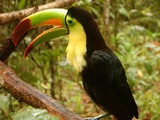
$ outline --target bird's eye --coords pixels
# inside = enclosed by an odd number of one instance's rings
[[[72,20],[68,20],[68,23],[71,24],[74,22]]]
[[[67,19],[67,24],[71,26],[74,25],[74,19]]]

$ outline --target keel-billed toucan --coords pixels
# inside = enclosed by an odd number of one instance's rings
[[[104,39],[101,34],[97,25],[90,13],[83,9],[76,7],[72,7],[68,10],[62,9],[51,9],[38,12],[29,16],[24,19],[17,25],[12,34],[11,37],[15,46],[16,46],[19,41],[29,30],[38,26],[45,25],[53,25],[53,28],[46,31],[41,34],[32,41],[26,50],[25,56],[36,46],[41,43],[62,35],[68,35],[68,45],[66,50],[67,58],[69,62],[76,70],[82,77],[84,89],[95,103],[103,110],[108,112],[113,115],[119,120],[130,120],[134,117],[138,118],[137,106],[135,102],[128,84],[124,69],[120,61],[117,57],[112,51],[105,43]]]

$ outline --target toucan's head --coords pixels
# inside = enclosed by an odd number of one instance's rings
[[[71,64],[75,67],[78,72],[81,72],[84,66],[86,66],[86,62],[84,58],[86,55],[87,49],[87,45],[91,43],[86,39],[91,39],[91,37],[95,39],[97,39],[96,38],[95,34],[99,33],[98,27],[90,13],[85,10],[82,9],[77,7],[73,7],[68,10],[62,9],[50,9],[38,12],[29,16],[25,18],[17,25],[12,34],[11,37],[15,46],[16,46],[25,34],[26,33],[33,28],[40,26],[49,25],[53,25],[53,28],[50,29],[45,31],[41,34],[39,35],[30,43],[25,52],[25,58],[29,52],[35,47],[39,44],[41,43],[60,36],[64,35],[68,35],[69,42],[66,50],[67,54],[67,57],[70,63]]]

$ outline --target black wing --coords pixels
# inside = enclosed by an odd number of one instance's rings
[[[83,79],[84,87],[86,91],[90,96],[95,103],[103,109],[111,113],[112,114],[120,120],[130,120],[134,115],[137,119],[138,117],[137,106],[135,102],[130,89],[126,80],[125,72],[118,58],[110,51],[111,52],[101,51],[95,51],[91,56],[90,60],[88,62],[88,68],[86,68],[86,70],[88,74],[83,76]]]

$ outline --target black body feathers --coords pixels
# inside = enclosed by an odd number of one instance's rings
[[[107,111],[115,116],[119,120],[131,120],[134,116],[138,118],[137,106],[135,102],[129,87],[127,83],[125,73],[123,68],[120,62],[116,56],[111,52],[101,51],[103,50],[96,50],[98,51],[94,51],[92,55],[88,58],[86,58],[88,67],[84,68],[84,69],[81,75],[82,75],[84,87],[86,91],[95,103],[101,108],[106,111]]]

